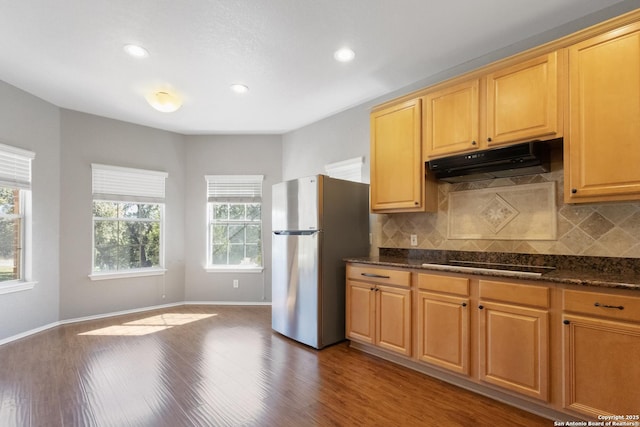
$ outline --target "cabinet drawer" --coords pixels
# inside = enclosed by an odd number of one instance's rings
[[[375,283],[390,284],[399,286],[410,287],[410,282],[411,272],[407,271],[386,269],[382,268],[357,266],[348,265],[347,270],[347,277],[350,279]]]
[[[442,292],[464,296],[469,296],[469,279],[462,277],[452,277],[439,275],[425,274],[418,274],[418,285],[420,289]]]
[[[565,289],[563,293],[563,310],[573,312],[613,318],[640,322],[640,297],[634,297],[617,295],[598,292],[589,292],[569,290]]]
[[[479,285],[479,294],[481,298],[539,307],[549,308],[549,288],[542,286],[538,286],[480,280]]]

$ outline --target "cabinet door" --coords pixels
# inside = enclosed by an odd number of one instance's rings
[[[588,317],[565,315],[563,332],[564,352],[564,407],[595,418],[599,415],[637,415],[640,407],[640,366],[637,362],[637,357],[640,353],[640,325],[622,322],[601,320]]]
[[[640,199],[640,150],[638,146],[640,135],[640,23],[636,23],[571,46],[569,50],[569,88],[570,92],[569,139],[565,141],[565,200],[572,203],[579,202],[625,200]]]
[[[411,355],[411,291],[407,289],[403,289],[384,286],[377,286],[376,291],[376,344],[381,347],[404,355]]]
[[[512,66],[487,75],[486,79],[487,95],[487,144],[490,146],[513,142],[530,140],[539,138],[546,139],[559,136],[558,73],[558,55],[556,51],[547,55]]]
[[[516,306],[485,302],[481,302],[479,313],[479,341],[480,379],[486,382],[500,386],[541,400],[548,401],[549,330],[547,311]]]
[[[373,344],[375,337],[375,300],[374,285],[361,282],[347,280],[346,289],[346,337],[349,338]]]
[[[418,338],[417,342],[418,348],[417,359],[463,374],[469,375],[469,302],[467,298],[454,297],[426,292],[418,292]]]
[[[395,211],[424,211],[423,187],[424,183],[424,166],[421,155],[421,99],[415,99],[371,114],[371,175],[370,179],[371,205],[371,210],[376,212]]]
[[[424,148],[427,159],[459,152],[467,152],[478,148],[479,128],[479,97],[478,93],[479,83],[478,78],[429,93],[425,97],[426,108],[424,130],[425,137]]]

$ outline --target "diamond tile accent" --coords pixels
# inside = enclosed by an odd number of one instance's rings
[[[579,224],[579,228],[594,239],[599,239],[603,235],[615,226],[608,220],[598,213],[594,212],[586,219]]]
[[[500,195],[496,194],[485,206],[480,212],[480,216],[488,225],[492,229],[494,233],[498,233],[501,230],[519,214],[519,211],[503,199]]]

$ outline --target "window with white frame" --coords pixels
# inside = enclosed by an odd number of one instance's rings
[[[31,161],[35,158],[35,153],[10,146],[0,144],[0,283],[4,284],[25,281],[25,266],[26,262],[25,249],[30,243],[26,238],[30,206],[31,190]]]
[[[92,278],[98,278],[102,275],[125,273],[149,274],[163,271],[164,260],[163,243],[165,180],[168,174],[164,172],[96,164],[92,164],[93,214],[93,255]]]
[[[207,269],[214,269],[237,268],[246,269],[262,268],[262,191],[263,175],[258,175],[206,175],[208,201],[207,218]]]

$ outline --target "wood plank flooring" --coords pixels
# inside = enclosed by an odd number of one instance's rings
[[[0,426],[118,426],[182,427],[186,426],[552,426],[553,422],[453,386],[349,348],[346,342],[318,351],[306,347],[272,332],[270,325],[270,307],[185,306],[62,326],[0,346]]]

